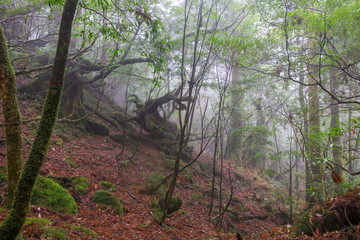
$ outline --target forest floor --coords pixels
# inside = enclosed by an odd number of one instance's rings
[[[222,204],[226,204],[230,193],[230,180],[227,173],[229,167],[232,177],[235,191],[229,210],[225,213],[221,231],[215,231],[215,221],[211,219],[218,214],[219,201],[215,201],[213,215],[209,216],[210,191],[211,187],[211,172],[199,169],[200,163],[211,163],[211,157],[205,154],[191,167],[191,171],[180,174],[174,196],[182,197],[183,203],[180,210],[169,215],[162,226],[156,223],[152,205],[159,200],[159,194],[148,194],[144,190],[149,177],[157,174],[166,175],[171,172],[166,156],[154,146],[144,138],[142,142],[130,141],[122,152],[123,145],[113,141],[107,136],[102,136],[84,133],[63,124],[58,124],[53,135],[46,160],[40,172],[41,176],[73,177],[84,176],[90,181],[88,194],[75,196],[79,211],[74,214],[64,214],[52,211],[46,207],[31,205],[29,217],[38,217],[50,219],[53,223],[48,227],[65,229],[67,239],[96,239],[94,235],[86,234],[83,229],[90,229],[97,233],[97,239],[236,239],[235,230],[245,239],[288,239],[288,226],[277,228],[272,227],[284,224],[284,209],[281,201],[286,193],[270,184],[264,175],[259,175],[249,169],[239,169],[225,161],[223,185],[224,199]],[[113,210],[109,208],[102,208],[92,201],[93,194],[101,188],[100,181],[109,181],[114,184],[114,195],[121,201],[125,209],[123,216],[115,215]],[[30,149],[31,143],[34,137],[37,121],[30,121],[23,127],[23,155],[25,160]],[[23,119],[28,119],[37,116],[41,107],[38,103],[31,103],[27,101],[19,100]],[[25,226],[22,233],[25,239],[50,239],[43,236],[43,230],[30,223]],[[0,165],[5,165],[5,144],[0,142]],[[1,207],[0,216],[1,222],[9,211]],[[6,186],[1,187],[2,196],[6,198]],[[4,138],[4,130],[0,127],[0,140]],[[275,231],[281,234],[276,237],[269,237]],[[135,157],[129,160],[136,148],[137,143],[137,151]],[[313,239],[307,237],[297,239]],[[5,207],[3,201],[0,206]],[[113,134],[117,131],[112,128]],[[70,159],[74,164],[69,164]],[[0,122],[3,122],[1,114]]]

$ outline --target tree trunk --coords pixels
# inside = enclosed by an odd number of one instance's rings
[[[8,53],[3,30],[0,25],[0,86],[2,101],[2,107],[4,116],[5,124],[4,123],[6,138],[6,151],[8,178],[8,185],[7,189],[8,195],[7,204],[10,208],[14,198],[22,167],[22,148],[21,125],[21,119],[16,96],[15,75],[11,65]]]
[[[71,32],[72,24],[78,1],[79,0],[66,0],[62,16],[57,49],[47,96],[45,101],[42,115],[35,139],[31,149],[23,171],[21,177],[11,211],[4,221],[2,223],[0,227],[0,239],[15,239],[22,227],[25,221],[29,207],[30,199],[32,191],[36,178],[45,159],[53,129],[57,116],[64,79],[64,75],[71,36]]]
[[[304,138],[303,140],[304,144],[304,148],[302,152],[303,153],[303,157],[305,164],[305,171],[306,169],[305,175],[306,195],[306,202],[310,202],[311,194],[310,190],[311,186],[311,171],[309,167],[310,165],[308,161],[310,161],[309,160],[305,154],[309,152],[308,135],[308,129],[309,125],[308,116],[308,106],[306,106],[304,90],[304,86],[301,84],[304,83],[305,78],[304,74],[301,74],[300,77],[299,94],[299,98],[300,106],[302,111],[303,125],[303,132]]]
[[[332,136],[333,152],[333,158],[334,162],[335,162],[341,166],[345,167],[344,166],[342,155],[342,150],[341,139],[339,135],[336,134]],[[331,119],[330,128],[333,129],[339,129],[340,127],[340,121],[339,106],[333,98],[331,98]],[[333,96],[337,96],[338,86],[339,88],[339,82],[336,75],[336,71],[333,67],[330,71],[331,89],[331,93]],[[340,167],[336,166],[334,166],[334,170],[344,179],[344,172]]]
[[[231,117],[231,128],[232,130],[229,136],[226,147],[226,153],[230,159],[234,162],[239,162],[241,159],[243,140],[242,134],[241,132],[243,123],[242,122],[242,115],[240,107],[241,91],[242,93],[241,86],[242,77],[237,64],[234,65],[236,66],[232,66],[231,92],[231,103],[233,110]]]
[[[322,181],[323,174],[321,161],[320,156],[320,144],[321,139],[320,134],[320,123],[319,104],[318,81],[319,67],[315,64],[308,67],[309,74],[308,79],[308,83],[310,84],[308,93],[309,101],[309,154],[308,153],[312,173],[316,182],[317,183],[312,183],[313,191],[315,191],[315,195],[314,197],[318,200],[320,200],[320,193],[315,185],[316,185]],[[315,47],[313,43],[310,43],[310,52],[309,57],[313,57],[314,47]],[[310,199],[310,203],[316,202],[312,196]]]

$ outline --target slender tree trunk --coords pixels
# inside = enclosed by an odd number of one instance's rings
[[[7,205],[10,208],[14,198],[22,167],[22,148],[21,125],[21,118],[16,97],[15,75],[11,65],[8,53],[3,30],[0,25],[0,86],[2,101],[2,106],[5,123],[4,123],[6,139],[6,154],[8,177],[8,185],[7,190],[8,194]]]
[[[342,156],[342,148],[341,139],[339,135],[335,134],[332,138],[333,149],[333,161],[340,165],[344,167],[344,164]],[[339,106],[333,98],[331,98],[331,119],[330,128],[332,129],[336,129],[340,128],[340,119]],[[339,82],[336,75],[336,70],[332,68],[330,71],[331,91],[332,95],[337,96],[337,91],[339,86]],[[334,166],[334,170],[341,176],[342,176],[344,180],[344,172],[340,167],[336,166]]]
[[[308,83],[313,85],[309,86],[308,96],[309,100],[309,154],[308,153],[312,173],[316,182],[317,183],[312,183],[313,191],[315,191],[315,198],[320,201],[320,193],[315,185],[318,185],[322,180],[323,174],[322,169],[322,165],[320,161],[320,140],[321,142],[320,133],[320,125],[319,102],[318,84],[319,67],[315,64],[308,66],[309,75],[308,78]],[[309,57],[313,57],[313,53],[315,47],[313,42],[309,43],[310,52]],[[310,203],[314,203],[315,199],[311,197],[310,199]]]
[[[9,214],[0,226],[0,239],[9,240],[15,239],[22,227],[24,223],[28,212],[31,194],[36,178],[45,159],[53,129],[57,116],[64,79],[64,75],[67,58],[71,36],[71,32],[72,24],[78,1],[79,0],[66,0],[64,7],[60,28],[58,44],[47,96],[45,101],[42,115],[35,139],[31,149],[23,171],[20,180],[12,208]]]
[[[306,195],[306,202],[310,202],[311,195],[310,191],[311,185],[311,171],[309,167],[309,160],[305,154],[304,153],[309,153],[308,134],[309,123],[308,116],[308,107],[306,104],[304,90],[304,86],[302,85],[305,81],[305,77],[304,74],[301,74],[299,79],[301,84],[299,86],[299,98],[300,106],[302,110],[303,126],[303,135],[304,133],[303,146],[304,148],[302,152],[303,154],[303,159],[305,163],[305,171],[306,169],[305,175]]]
[[[353,171],[353,163],[352,146],[352,126],[351,122],[352,116],[352,109],[350,106],[348,113],[348,165],[349,171]]]
[[[231,117],[231,128],[232,130],[229,136],[228,140],[226,144],[226,151],[225,151],[228,156],[233,162],[237,162],[241,161],[242,148],[243,144],[243,140],[241,134],[241,129],[243,124],[242,121],[242,115],[240,107],[240,101],[242,92],[241,87],[242,76],[237,62],[232,66],[231,81],[231,105],[233,109]]]
[[[292,138],[290,135],[290,139],[289,156],[289,190],[288,188],[289,192],[290,208],[290,212],[289,217],[290,223],[292,222],[293,214],[293,193],[292,195],[293,187],[292,189],[293,181],[293,172],[292,167],[293,169],[292,156],[293,158],[292,149]]]

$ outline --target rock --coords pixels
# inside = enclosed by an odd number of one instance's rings
[[[92,199],[92,201],[99,204],[100,206],[105,205],[109,206],[113,209],[114,209],[117,215],[122,215],[123,213],[123,206],[119,200],[111,193],[107,191],[103,190],[98,190],[100,191],[95,192],[94,196]]]
[[[108,135],[110,131],[110,129],[105,125],[101,123],[91,119],[89,119],[86,123],[85,127],[88,132],[100,135]]]
[[[62,213],[75,213],[78,211],[77,206],[75,201],[68,191],[55,182],[51,179],[38,176],[36,181],[34,187],[31,199],[31,203],[37,205],[46,206],[50,209]]]
[[[114,142],[118,142],[124,144],[128,141],[128,139],[125,135],[117,134],[113,134],[115,135],[111,135],[109,136],[111,140],[116,141]]]

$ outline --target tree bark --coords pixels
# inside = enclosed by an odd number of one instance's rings
[[[54,125],[56,121],[64,79],[64,75],[71,36],[72,23],[78,2],[78,0],[66,0],[61,20],[58,44],[51,77],[47,96],[45,101],[42,115],[35,139],[31,149],[23,171],[21,177],[16,194],[12,209],[9,214],[0,226],[0,239],[9,240],[15,239],[22,227],[24,223],[28,212],[31,194],[36,179],[47,154],[48,148]]]
[[[8,53],[3,30],[0,25],[0,60],[1,58],[0,67],[0,86],[2,101],[2,106],[4,117],[4,123],[6,139],[6,154],[8,177],[8,182],[7,191],[8,193],[7,204],[10,208],[14,198],[22,167],[22,148],[21,125],[21,118],[16,97],[15,75],[11,65]]]

